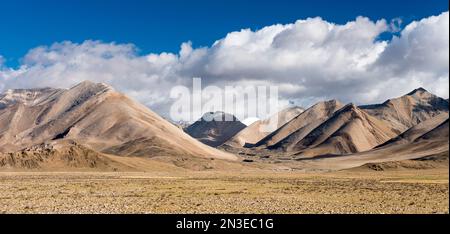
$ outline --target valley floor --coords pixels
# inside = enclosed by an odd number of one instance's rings
[[[448,168],[421,170],[401,170],[377,172],[360,168],[347,171],[320,173],[281,172],[223,173],[217,172],[179,173],[175,174],[127,172],[103,173],[86,172],[82,173],[68,172],[53,173],[39,172],[0,172],[0,213],[449,213],[449,179]]]

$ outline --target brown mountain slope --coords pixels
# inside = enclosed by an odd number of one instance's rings
[[[414,141],[422,136],[426,133],[433,130],[434,129],[449,119],[449,114],[447,113],[441,113],[441,114],[426,120],[414,126],[398,136],[394,138],[379,146],[378,147],[382,147],[389,144],[402,144]]]
[[[139,156],[152,157],[177,156],[182,155],[195,157],[218,158],[235,160],[235,156],[225,153],[204,145],[189,136],[179,129],[145,107],[135,102],[106,85],[89,82],[84,82],[68,90],[54,90],[38,96],[40,101],[24,102],[23,94],[0,109],[0,152],[13,152],[49,141],[64,139],[74,140],[83,145],[101,152],[124,156]]]
[[[424,88],[419,88],[404,96],[386,101],[385,103],[373,105],[361,106],[361,109],[374,116],[386,122],[399,134],[419,123],[442,113],[448,113],[449,109],[449,102],[428,92]]]
[[[299,155],[312,156],[328,154],[334,154],[338,155],[361,152],[369,150],[391,139],[397,135],[385,124],[381,121],[371,116],[353,104],[349,104],[333,114],[333,116],[316,128],[301,140],[292,150],[299,151],[305,150]]]
[[[243,129],[247,127],[234,116],[223,112],[217,112],[213,113],[210,113],[206,113],[202,118],[191,125],[184,130],[191,136],[197,139],[203,143],[210,146],[215,147],[219,146],[234,136]]]
[[[253,145],[260,141],[271,133],[265,130],[264,126],[268,125],[276,119],[277,123],[277,129],[278,129],[296,117],[304,111],[304,109],[299,107],[291,107],[283,110],[279,112],[273,116],[267,119],[257,121],[244,129],[237,134],[231,139],[224,144],[235,147],[242,147],[246,145]]]
[[[284,125],[276,131],[266,137],[256,144],[257,147],[263,145],[271,149],[275,149],[282,148],[287,151],[289,151],[310,132],[325,121],[332,116],[334,112],[345,106],[337,100],[329,100],[331,101],[320,102],[313,106],[309,108],[305,111]]]
[[[415,140],[415,142],[426,141],[441,141],[445,142],[445,140],[448,144],[449,138],[449,119],[448,119],[442,123],[438,126],[432,130],[424,134],[420,137]]]
[[[447,119],[438,126],[411,142],[400,142],[396,142],[368,151],[354,154],[335,157],[321,157],[304,161],[309,169],[310,168],[332,170],[339,170],[358,167],[365,165],[372,166],[382,166],[386,162],[399,162],[399,164],[404,164],[405,160],[416,160],[429,162],[433,166],[443,166],[448,167],[449,137],[449,120]]]

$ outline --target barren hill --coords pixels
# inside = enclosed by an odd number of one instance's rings
[[[419,88],[401,97],[389,100],[381,104],[362,106],[360,107],[368,113],[388,123],[399,135],[408,129],[421,122],[443,113],[448,113],[449,109],[449,105],[448,101],[442,98],[438,97],[422,88]]]
[[[353,104],[349,104],[333,114],[333,116],[316,128],[306,136],[297,144],[293,148],[294,151],[299,151],[307,149],[303,154],[308,156],[312,156],[326,154],[337,154],[337,155],[360,152],[369,150],[397,136],[388,126],[381,121],[371,116]]]
[[[449,138],[449,119],[448,119],[442,123],[438,126],[430,131],[422,135],[422,136],[415,140],[415,142],[426,141],[431,141],[429,140],[436,141],[443,141],[443,142],[447,141],[448,144]]]
[[[277,122],[277,129],[278,129],[294,118],[303,113],[304,109],[300,107],[291,107],[282,110],[273,116],[267,119],[257,121],[244,129],[237,134],[231,139],[224,144],[235,147],[242,147],[246,145],[254,145],[273,132],[267,132],[264,128],[265,125],[267,125],[276,120]]]
[[[107,85],[85,81],[68,90],[52,89],[26,90],[12,90],[1,96],[0,101],[3,105],[0,111],[0,152],[14,152],[47,142],[63,140],[73,140],[96,151],[123,156],[162,157],[172,157],[182,155],[192,157],[214,158],[235,160],[235,156],[220,151],[202,144],[189,136],[175,126],[154,113],[146,107],[135,102]]]
[[[55,141],[48,143],[44,143],[23,149],[19,151],[10,153],[0,153],[0,166],[3,170],[14,169],[24,170],[35,169],[60,170],[83,169],[88,169],[106,171],[112,171],[126,169],[132,169],[124,165],[114,161],[103,155],[95,151],[85,147],[73,141]]]
[[[243,129],[247,127],[234,116],[223,112],[211,112],[207,113],[199,120],[185,129],[186,133],[202,142],[207,145],[214,147],[216,147],[221,145],[234,136]]]
[[[396,137],[377,147],[382,147],[386,145],[393,144],[402,144],[406,143],[411,142],[421,137],[428,132],[431,131],[438,126],[446,121],[448,121],[449,115],[448,113],[441,113],[441,114],[426,120],[412,127],[403,133]]]
[[[337,170],[360,167],[375,169],[397,168],[401,167],[408,168],[412,168],[444,167],[448,168],[449,146],[449,120],[447,119],[436,127],[420,136],[415,135],[415,141],[396,141],[368,151],[348,155],[338,156],[329,156],[305,161],[310,168],[315,168]]]
[[[331,101],[320,102],[309,108],[305,111],[281,127],[276,131],[266,137],[256,144],[256,146],[261,146],[263,145],[273,149],[282,148],[288,151],[300,141],[309,133],[318,126],[332,116],[334,112],[345,106],[337,100],[329,100]]]

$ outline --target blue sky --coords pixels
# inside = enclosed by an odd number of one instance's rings
[[[353,20],[360,15],[366,16],[373,20],[384,18],[388,20],[399,17],[403,20],[403,26],[412,21],[432,15],[436,15],[448,10],[448,2],[443,0],[421,1],[414,0],[404,1],[383,0],[373,1],[333,1],[302,1],[286,0],[270,1],[266,0],[252,1],[233,0],[219,1],[193,0],[189,1],[179,0],[157,0],[153,1],[135,0],[74,0],[70,1],[50,0],[13,0],[0,2],[0,53],[4,58],[8,66],[16,66],[21,58],[31,49],[41,45],[50,45],[55,42],[67,40],[80,43],[88,39],[99,40],[107,42],[132,43],[138,47],[142,53],[177,52],[182,42],[189,41],[193,42],[194,47],[209,46],[216,40],[222,38],[229,32],[247,28],[255,30],[265,26],[280,23],[284,24],[294,22],[298,19],[319,16],[330,22],[343,23]]]

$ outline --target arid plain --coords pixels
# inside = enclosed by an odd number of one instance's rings
[[[449,213],[449,200],[448,169],[408,170],[401,169],[390,171],[378,172],[369,170],[320,173],[221,173],[213,172],[168,174],[162,173],[99,173],[95,172],[87,173],[64,172],[58,173],[27,172],[21,173],[0,173],[0,213],[7,213],[263,213],[267,214],[272,213],[379,213]]]

